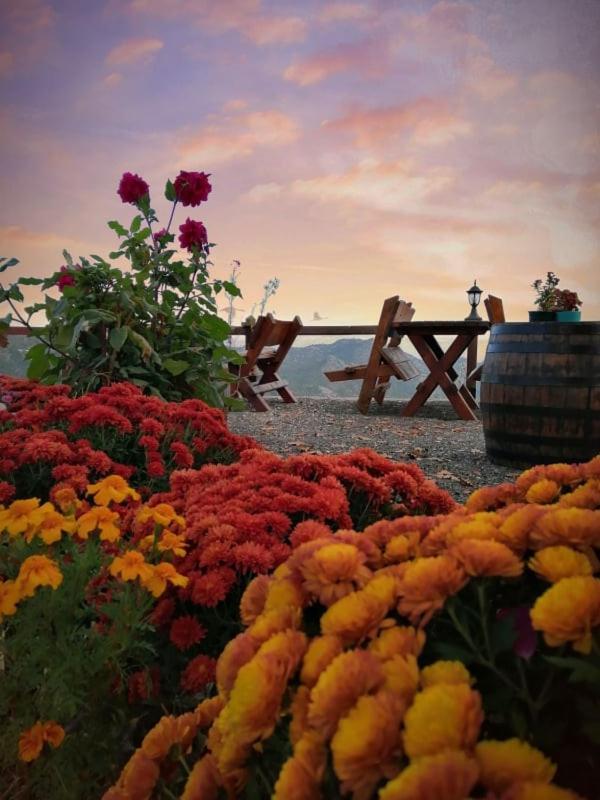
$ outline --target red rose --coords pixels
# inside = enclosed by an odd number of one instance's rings
[[[208,180],[209,175],[202,172],[193,172],[181,171],[174,182],[175,193],[178,201],[184,206],[190,206],[194,207],[207,200],[208,195],[212,188]]]
[[[56,284],[61,292],[65,286],[71,286],[75,284],[75,278],[67,266],[62,266],[60,269],[61,274],[58,279]]]
[[[189,217],[179,228],[180,232],[179,241],[181,247],[190,250],[194,248],[200,248],[207,243],[207,232],[202,222],[191,220]]]
[[[118,193],[121,198],[122,202],[126,203],[137,204],[143,198],[149,194],[149,186],[139,175],[126,172],[123,175],[119,184]]]

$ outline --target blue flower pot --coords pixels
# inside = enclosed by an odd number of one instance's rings
[[[564,310],[555,312],[555,317],[557,321],[564,322],[577,322],[581,321],[581,314],[580,310],[577,309],[573,310]]]

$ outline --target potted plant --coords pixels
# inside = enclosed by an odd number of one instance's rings
[[[535,280],[532,285],[538,295],[535,302],[539,310],[529,312],[529,321],[580,321],[579,307],[582,303],[576,292],[567,289],[561,290],[557,288],[560,280],[553,272],[549,271],[544,282],[540,279]]]

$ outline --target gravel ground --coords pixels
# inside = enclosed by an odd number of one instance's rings
[[[381,407],[373,403],[368,415],[364,416],[359,413],[353,400],[302,398],[295,404],[287,404],[268,398],[272,411],[262,413],[247,411],[229,413],[229,428],[235,433],[252,436],[266,448],[280,455],[290,455],[305,452],[326,454],[346,452],[358,448],[368,447],[395,460],[416,462],[427,475],[448,491],[459,501],[464,501],[475,488],[514,479],[520,471],[492,464],[486,457],[481,422],[465,422],[457,418],[448,402],[429,402],[412,418],[400,417],[405,404],[401,401],[386,401]]]

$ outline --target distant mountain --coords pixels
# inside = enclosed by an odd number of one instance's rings
[[[0,373],[14,377],[24,377],[26,373],[27,365],[25,358],[25,353],[33,344],[32,340],[24,336],[11,336],[8,337],[8,345],[4,348],[0,348]]]

